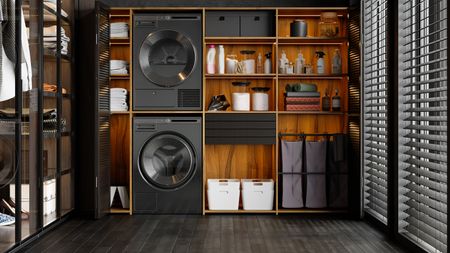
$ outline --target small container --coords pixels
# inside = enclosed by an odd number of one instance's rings
[[[290,36],[293,37],[306,37],[307,35],[307,24],[305,20],[294,20],[290,25]]]
[[[237,65],[238,63],[237,56],[232,54],[226,56],[226,73],[229,74],[236,74]]]
[[[255,61],[254,57],[255,51],[253,50],[243,50],[239,52],[243,55],[243,59],[242,62],[244,66],[243,74],[254,74],[255,72]]]
[[[336,12],[322,12],[321,15],[319,25],[319,35],[322,37],[335,37],[339,35],[339,22],[338,17]]]
[[[232,82],[232,85],[237,88],[234,88],[235,92],[232,93],[232,110],[235,111],[250,111],[250,94],[247,87],[252,82],[244,81],[246,82],[239,81],[235,81],[237,82]]]
[[[241,179],[242,189],[242,201],[244,210],[273,210],[274,202],[274,181],[271,179]]]
[[[338,94],[338,89],[335,89],[335,94],[332,98],[332,111],[341,111],[341,99],[339,95]]]
[[[313,68],[311,64],[305,64],[304,68],[304,70],[305,68],[304,73],[308,75],[313,74]]]
[[[252,110],[255,111],[268,111],[269,109],[269,95],[267,92],[271,89],[268,87],[253,87],[252,90],[254,91],[252,95]]]
[[[328,89],[326,89],[325,92],[324,96],[322,98],[322,111],[330,111],[331,107],[330,109],[330,96],[328,94]]]
[[[208,206],[210,210],[238,210],[239,205],[240,185],[240,181],[237,179],[208,179],[207,184],[208,189],[207,190]]]
[[[286,70],[286,74],[294,74],[294,66],[292,62],[288,62],[290,63],[288,64]]]

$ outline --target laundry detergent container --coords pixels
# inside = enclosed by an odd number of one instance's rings
[[[242,189],[242,194],[243,210],[273,210],[274,201],[274,181],[271,179],[241,179]]]
[[[208,204],[210,210],[238,210],[239,205],[240,185],[240,181],[237,179],[208,179],[207,184],[207,188],[208,188],[207,192]]]

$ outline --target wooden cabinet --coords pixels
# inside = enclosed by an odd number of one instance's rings
[[[347,209],[281,209],[281,159],[280,142],[281,138],[291,140],[297,137],[282,137],[278,133],[304,133],[316,135],[335,133],[348,134],[348,98],[348,46],[347,21],[348,17],[346,8],[327,8],[323,9],[307,8],[241,8],[237,10],[230,8],[172,8],[171,11],[201,11],[203,15],[203,102],[201,111],[133,111],[132,106],[133,96],[132,92],[133,74],[131,41],[133,30],[132,19],[134,13],[167,11],[167,8],[111,8],[109,12],[109,22],[126,22],[129,26],[129,37],[120,39],[116,38],[109,40],[110,59],[124,60],[129,63],[129,74],[109,76],[109,88],[125,88],[128,93],[128,110],[119,112],[110,111],[110,160],[111,164],[109,172],[111,186],[125,186],[129,194],[129,199],[133,200],[132,183],[132,125],[133,117],[145,115],[202,115],[203,122],[203,213],[219,213],[223,211],[209,211],[206,195],[206,179],[228,178],[245,179],[273,179],[275,183],[275,194],[273,210],[267,211],[244,211],[241,206],[239,210],[222,212],[279,213],[324,212],[347,212]],[[208,143],[208,116],[213,115],[245,115],[269,114],[273,116],[273,142],[264,144],[252,142]],[[226,11],[231,18],[231,12],[258,11],[271,12],[274,32],[270,37],[247,37],[241,36],[225,37],[209,36],[206,22],[211,19],[221,23],[221,16],[207,17],[208,13],[217,14],[217,11]],[[246,57],[240,53],[244,50],[252,50],[256,66],[258,54],[261,54],[264,62],[266,53],[271,52],[271,72],[266,74],[261,73],[247,74],[228,73],[222,74],[207,74],[206,69],[206,58],[209,45],[223,45],[226,55],[235,55],[239,61]],[[296,83],[315,83],[321,99],[326,89],[332,97],[336,88],[341,99],[341,107],[339,111],[286,111],[285,94],[286,85]],[[231,107],[224,111],[207,111],[212,96],[223,94],[231,104],[232,94],[240,89],[231,84],[237,81],[251,82],[246,90],[252,94],[254,87],[268,87],[268,111],[233,111]],[[283,51],[289,60],[294,63],[299,51],[304,55],[305,61],[312,66],[312,73],[292,74],[279,73],[279,59]],[[336,12],[339,20],[338,33],[335,37],[321,37],[319,31],[320,14],[324,11]],[[302,18],[307,24],[307,37],[290,37],[290,22]],[[342,68],[339,74],[332,74],[332,58],[336,50],[340,51]],[[325,53],[323,74],[318,74],[315,54],[317,50]],[[133,214],[132,208],[117,208],[113,205],[109,212]],[[311,136],[307,140],[317,140],[318,136]]]

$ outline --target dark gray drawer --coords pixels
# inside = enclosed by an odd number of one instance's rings
[[[240,20],[239,14],[235,12],[228,12],[212,11],[206,13],[206,37],[238,37],[240,34],[240,23],[239,18]]]
[[[274,13],[270,11],[255,11],[253,12],[243,12],[240,16],[240,36],[245,37],[270,37],[274,36]]]
[[[276,144],[276,121],[275,114],[237,114],[231,115],[211,114],[207,114],[205,120],[205,140],[206,144]]]

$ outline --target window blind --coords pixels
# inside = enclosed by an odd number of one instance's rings
[[[411,240],[428,252],[447,252],[447,172],[448,168],[447,159],[448,152],[447,143],[447,27],[447,0],[400,0],[399,5],[399,173],[399,200],[398,221],[399,233]]]
[[[386,43],[387,5],[387,0],[365,0],[363,4],[364,19],[363,24],[363,84],[364,88],[363,95],[363,121],[364,127],[363,134],[364,146],[363,144],[364,154],[363,160],[364,174],[364,210],[372,215],[383,223],[387,224],[387,117],[387,66]]]

